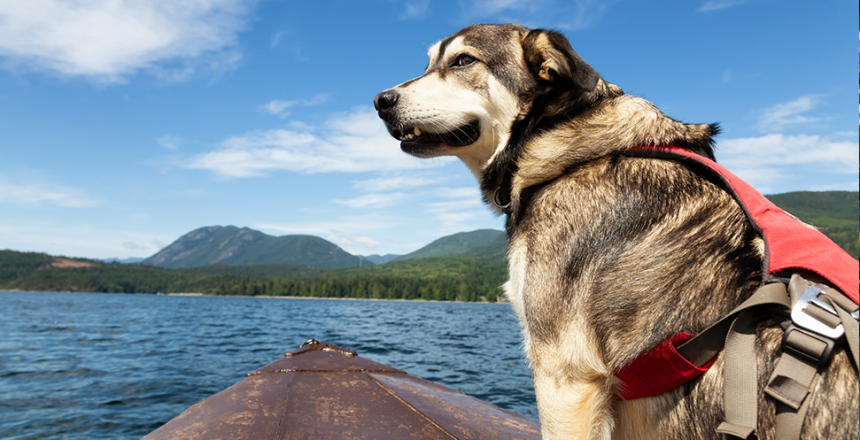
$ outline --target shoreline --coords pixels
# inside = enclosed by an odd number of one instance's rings
[[[509,301],[499,301],[495,302],[483,301],[455,301],[433,300],[411,299],[370,298],[350,298],[328,297],[312,297],[290,296],[268,296],[262,295],[254,296],[232,295],[209,295],[201,293],[169,293],[162,295],[169,296],[193,296],[243,298],[258,298],[279,299],[318,300],[351,301],[381,301],[404,302],[423,302],[446,303],[461,303],[484,304],[509,304]]]
[[[411,299],[398,299],[376,298],[349,298],[327,297],[309,297],[287,296],[256,296],[261,298],[284,299],[294,299],[317,300],[336,300],[359,301],[382,301],[405,302],[425,302],[448,303],[461,303],[484,304],[510,304],[506,301],[488,302],[490,301],[455,301],[433,300]],[[210,296],[222,296],[220,295],[207,295]],[[237,298],[241,296],[233,296]]]
[[[41,292],[56,293],[83,293],[106,294],[139,295],[169,296],[184,297],[214,297],[237,298],[257,298],[280,299],[319,300],[350,301],[390,301],[397,302],[450,303],[489,304],[511,304],[507,301],[498,301],[494,302],[484,301],[454,301],[411,299],[366,298],[349,298],[327,297],[276,296],[265,296],[261,295],[257,296],[229,295],[208,295],[203,293],[193,292],[165,293],[134,293],[112,292],[86,292],[64,291],[32,291],[16,289],[8,290],[0,288],[0,292],[32,292],[37,293]]]

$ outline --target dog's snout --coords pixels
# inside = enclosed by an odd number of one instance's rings
[[[396,91],[391,90],[387,90],[378,94],[374,99],[374,103],[375,109],[379,112],[385,112],[391,109],[398,101],[399,95]]]

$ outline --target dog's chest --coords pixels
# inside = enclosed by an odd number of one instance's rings
[[[510,302],[521,323],[528,333],[527,323],[525,317],[524,288],[526,269],[527,271],[528,251],[527,243],[521,238],[515,237],[511,239],[508,252],[508,260],[509,280],[503,287],[506,296]]]

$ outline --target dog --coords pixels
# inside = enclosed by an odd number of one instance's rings
[[[668,117],[647,100],[624,94],[621,88],[606,81],[574,51],[567,39],[558,32],[507,25],[471,25],[431,46],[425,74],[378,94],[373,103],[391,135],[401,141],[401,150],[416,157],[457,156],[479,181],[484,202],[497,214],[507,216],[509,280],[503,287],[523,327],[524,350],[532,371],[544,439],[704,439],[725,438],[714,430],[723,418],[722,355],[706,373],[690,384],[654,397],[625,401],[617,400],[619,382],[612,373],[672,335],[684,331],[697,334],[751,296],[761,284],[764,244],[741,208],[720,183],[677,162],[624,155],[626,151],[642,145],[675,145],[713,160],[718,124],[687,124]],[[812,396],[801,438],[858,438],[858,379],[846,352],[838,350]],[[784,330],[763,317],[757,324],[759,383],[766,382]],[[774,439],[776,403],[759,395],[758,438]]]

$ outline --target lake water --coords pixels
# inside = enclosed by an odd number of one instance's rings
[[[197,402],[243,379],[245,374],[276,360],[311,338],[354,349],[359,355],[441,384],[536,420],[537,412],[531,375],[521,354],[519,328],[509,304],[448,303],[174,296],[33,292],[0,292],[0,439],[121,439],[142,437]]]

